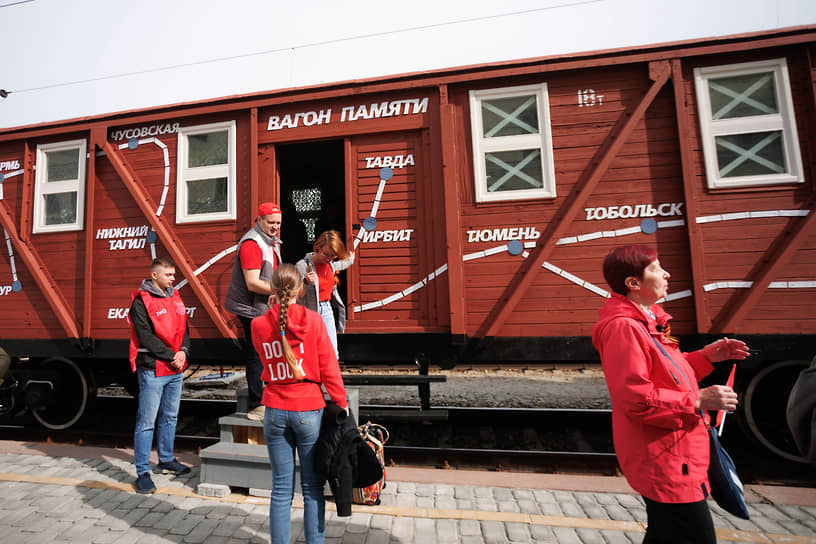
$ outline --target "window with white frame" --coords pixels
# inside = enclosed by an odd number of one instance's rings
[[[786,61],[782,58],[764,61],[698,68],[694,71],[703,146],[709,188],[744,187],[803,182],[802,166]]]
[[[555,180],[550,129],[550,109],[546,83],[537,85],[470,91],[470,115],[473,140],[473,160],[476,185],[476,202],[486,202],[551,197],[555,197]]]
[[[86,139],[72,141],[38,145],[36,155],[35,198],[33,232],[40,233],[83,230],[86,160],[87,148]]]
[[[556,197],[547,87],[543,84],[476,91],[470,91],[471,126],[476,190],[476,201],[483,202]]]
[[[236,137],[235,121],[226,122],[178,129],[177,194],[176,219],[178,223],[232,219],[236,217],[235,195],[236,191]]]

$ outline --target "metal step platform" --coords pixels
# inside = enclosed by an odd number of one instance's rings
[[[230,493],[230,488],[248,488],[250,495],[267,496],[272,487],[272,474],[263,433],[263,422],[250,420],[246,418],[247,400],[247,389],[237,391],[237,413],[219,418],[220,438],[218,443],[201,450],[201,466],[198,494],[213,496],[224,496]],[[356,417],[359,407],[359,390],[355,388],[347,388],[347,401]],[[299,470],[296,470],[295,489],[299,489]]]

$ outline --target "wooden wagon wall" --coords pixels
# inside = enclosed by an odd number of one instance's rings
[[[248,117],[243,114],[183,119],[181,127],[236,120],[237,177],[239,181],[236,187],[237,219],[176,224],[176,180],[178,133],[170,133],[139,144],[134,150],[126,147],[119,151],[154,202],[163,207],[161,214],[169,221],[178,237],[176,242],[186,250],[197,267],[214,260],[198,277],[218,302],[220,315],[235,326],[234,317],[220,308],[229,282],[234,254],[231,248],[250,226],[254,210],[250,209],[248,176],[250,158]],[[121,177],[104,155],[97,157],[96,204],[92,228],[94,233],[94,274],[105,287],[94,291],[93,331],[96,338],[121,338],[128,326],[124,319],[124,308],[129,307],[131,293],[148,274],[148,268],[152,255],[150,244],[141,242],[145,232],[152,230]],[[221,334],[187,282],[183,273],[177,268],[176,283],[187,308],[191,334],[195,338],[219,338]],[[139,244],[132,250],[128,244],[115,243],[116,238],[107,238],[105,229],[123,228],[140,229]],[[124,126],[110,129],[111,142],[116,148],[129,141],[112,137],[132,127]],[[157,236],[155,255],[171,255],[168,246]],[[170,182],[165,190],[165,179]]]
[[[580,176],[588,169],[624,113],[633,109],[651,84],[647,64],[570,72],[547,73],[512,82],[519,85],[546,82],[549,93],[557,198],[506,203],[475,203],[471,174],[461,180],[462,235],[466,254],[490,249],[503,242],[466,241],[475,237],[473,232],[515,227],[534,228],[541,234],[555,217]],[[683,201],[682,177],[671,89],[664,87],[586,202],[586,208],[626,205],[676,203]],[[499,332],[500,336],[588,336],[604,297],[548,269],[541,269]],[[672,289],[689,289],[687,238],[683,229],[660,229],[656,235],[635,234],[615,239],[603,238],[559,245],[546,262],[601,289],[607,289],[600,270],[601,261],[608,250],[618,244],[643,243],[657,245],[661,260],[673,273]],[[524,258],[504,252],[484,259],[475,259],[465,264],[468,334],[475,334],[498,301],[507,283],[513,281]],[[569,226],[567,236],[574,237],[637,226],[641,219],[587,220],[585,211]],[[456,94],[461,147],[470,141],[470,117],[465,88]],[[693,317],[687,300],[667,304],[667,310],[674,315],[680,329],[690,330]],[[593,106],[579,105],[578,97],[581,89],[591,89],[602,98]],[[508,85],[508,81],[481,81],[478,88],[495,88]],[[468,154],[465,172],[472,172],[472,157]]]
[[[0,262],[0,309],[0,338],[31,338],[56,339],[65,337],[65,333],[42,291],[38,286],[31,272],[25,265],[19,253],[8,238],[15,235],[17,231],[9,232],[4,229]],[[22,141],[0,143],[0,161],[3,165],[2,204],[6,204],[10,219],[19,225],[27,214],[29,225],[24,235],[28,239],[34,238],[30,231],[31,210],[24,211],[30,204],[23,199],[27,184],[33,183],[33,178],[24,174],[24,170],[32,168],[34,148]],[[76,248],[81,245],[81,233],[57,234],[57,239],[48,247],[42,249],[49,262],[60,263],[64,274],[57,278],[58,285],[68,291],[70,299],[75,301],[77,296],[76,281],[81,275],[77,271],[82,255],[76,255]]]
[[[782,217],[713,222],[698,226],[699,238],[690,237],[688,224],[699,217],[750,211],[808,209],[813,196],[812,135],[813,73],[801,48],[722,55],[682,62],[682,78],[671,79],[661,89],[567,229],[565,238],[579,238],[554,248],[543,268],[533,273],[533,279],[495,333],[499,336],[587,336],[605,294],[589,287],[608,289],[600,270],[603,255],[617,245],[641,243],[657,247],[663,265],[671,272],[670,297],[663,305],[674,317],[673,333],[721,332],[798,334],[816,332],[816,323],[808,317],[813,301],[813,288],[767,289],[734,330],[718,330],[733,311],[746,288],[724,287],[721,282],[748,281],[762,269],[774,248],[784,243],[792,224],[801,218]],[[456,88],[452,101],[456,104],[458,148],[468,150],[471,137],[468,90],[545,82],[548,86],[557,194],[556,199],[477,204],[474,193],[472,154],[467,154],[459,187],[464,255],[480,253],[505,244],[507,240],[490,240],[489,233],[498,229],[535,227],[541,233],[555,220],[579,177],[596,166],[602,145],[609,140],[652,85],[648,63],[563,72],[551,72],[510,81],[499,79]],[[802,185],[735,190],[707,189],[692,68],[707,65],[720,65],[787,56],[790,67],[806,180]],[[475,336],[489,327],[497,311],[506,301],[505,282],[519,281],[523,258],[503,251],[464,263],[466,333]],[[655,217],[663,227],[653,234],[636,233],[594,239],[593,235],[639,226],[643,218],[604,219],[590,211],[626,205],[664,206],[670,217]],[[773,281],[813,281],[816,240],[810,235]],[[691,161],[684,172],[677,118],[682,115],[691,129],[688,144]],[[584,88],[603,98],[589,107],[580,97]],[[685,110],[677,112],[674,84],[685,101]],[[686,195],[684,176],[693,178],[692,191]],[[694,282],[706,286],[695,300]],[[696,215],[689,217],[687,201],[692,199]],[[692,261],[691,247],[697,249],[696,261]]]
[[[731,213],[777,210],[814,210],[814,157],[816,153],[816,51],[811,43],[791,32],[792,45],[752,46],[752,41],[708,45],[717,51],[702,54],[692,46],[621,56],[598,54],[597,61],[530,62],[432,75],[405,76],[386,83],[358,83],[194,106],[135,114],[21,132],[20,138],[0,133],[0,169],[5,174],[1,213],[43,264],[42,270],[25,265],[20,257],[0,258],[0,295],[15,275],[22,288],[1,297],[0,327],[7,338],[53,339],[85,335],[100,339],[125,339],[130,293],[145,276],[151,252],[144,239],[155,223],[155,210],[146,210],[133,191],[143,190],[155,208],[169,183],[162,213],[166,235],[157,237],[156,254],[181,254],[187,266],[177,270],[177,282],[196,269],[199,286],[181,286],[194,337],[221,339],[237,332],[234,320],[222,307],[238,238],[251,226],[258,201],[280,200],[280,146],[321,141],[340,142],[343,150],[344,230],[359,259],[348,272],[349,333],[446,332],[471,336],[531,337],[588,336],[607,289],[599,268],[605,253],[614,246],[642,242],[656,247],[672,276],[666,310],[675,317],[673,333],[814,334],[814,287],[766,288],[763,283],[813,281],[816,274],[816,239],[801,217],[772,217],[709,221],[699,219]],[[694,68],[777,58],[787,59],[806,183],[787,186],[711,190],[707,185],[694,82]],[[557,197],[528,200],[476,202],[469,91],[547,83]],[[168,123],[186,127],[226,121],[236,121],[236,220],[178,224],[175,220],[177,135],[174,130],[131,148],[124,134],[135,128]],[[34,157],[37,145],[83,138],[106,150],[102,154],[89,143],[86,220],[83,231],[31,234]],[[648,206],[659,227],[651,235],[641,228],[644,214],[610,218],[608,210]],[[569,221],[563,221],[564,211],[588,178],[593,184]],[[511,238],[525,243],[523,254],[511,254],[506,245]],[[728,285],[734,281],[762,284],[758,290]],[[61,296],[69,315],[55,311]],[[551,239],[533,237],[548,231],[559,233]],[[538,255],[546,255],[528,274]]]
[[[691,175],[695,180],[690,198],[696,205],[698,218],[737,213],[782,210],[809,210],[813,215],[814,175],[813,138],[814,121],[814,81],[806,48],[775,48],[765,50],[713,56],[684,63],[682,91],[689,112],[696,114],[698,105],[694,85],[693,68],[783,58],[787,61],[805,179],[805,183],[785,186],[738,189],[707,189],[705,168],[699,128],[690,133],[689,144],[693,157]],[[699,223],[701,258],[701,283],[712,286],[726,282],[755,280],[758,274],[773,258],[773,249],[789,242],[794,224],[803,220],[799,217],[768,217]],[[714,287],[697,302],[701,331],[738,332],[744,334],[813,334],[816,330],[816,322],[811,318],[814,295],[814,288],[766,288],[735,331],[717,331],[718,327],[740,308],[740,300],[746,288]],[[774,278],[774,282],[813,281],[816,276],[816,236],[810,234]],[[700,127],[694,114],[693,126]]]
[[[12,219],[16,225],[24,224],[19,235],[28,239],[42,265],[41,272],[48,276],[64,298],[68,319],[77,326],[78,335],[101,339],[122,339],[128,336],[126,317],[132,291],[149,275],[148,268],[153,255],[171,255],[169,248],[155,232],[108,156],[91,145],[88,132],[27,140],[31,150],[42,144],[84,138],[88,141],[86,201],[84,228],[78,231],[32,234],[24,218],[31,203],[25,198],[24,175],[4,182],[4,200],[12,204]],[[248,189],[239,183],[238,220],[179,224],[175,222],[177,136],[175,132],[136,140],[140,143],[132,149],[121,136],[131,125],[111,126],[106,140],[124,162],[135,183],[145,191],[155,204],[172,229],[174,244],[183,248],[198,267],[231,247],[249,226],[251,214],[248,201],[242,197]],[[14,296],[4,297],[0,321],[4,338],[27,339],[59,339],[71,336],[57,319],[55,305],[46,298],[22,258],[11,251],[9,258],[0,260],[0,275],[11,278],[12,261],[22,288]],[[191,333],[195,338],[224,338],[189,286],[181,286],[180,292],[187,306]],[[200,273],[198,279],[220,304],[225,294],[232,265],[231,252]],[[247,119],[238,117],[237,176],[248,179],[249,152]],[[180,126],[194,126],[223,118],[184,118]],[[13,156],[22,145],[2,144]],[[176,282],[187,282],[181,269],[177,267]],[[232,316],[219,308],[221,318],[231,320]]]

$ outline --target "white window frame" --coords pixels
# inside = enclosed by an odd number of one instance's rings
[[[556,185],[555,180],[548,94],[546,82],[540,84],[482,90],[472,90],[469,94],[470,102],[472,142],[476,196],[476,202],[507,201],[556,197]],[[542,188],[492,192],[488,191],[485,167],[485,154],[491,152],[512,151],[539,147],[542,173]],[[536,102],[539,132],[535,134],[528,134],[487,138],[483,137],[482,111],[481,106],[482,100],[488,99],[507,98],[531,94],[536,95]]]
[[[189,223],[236,219],[236,121],[227,122],[217,123],[179,128],[178,133],[176,200],[176,223]],[[195,214],[188,213],[187,207],[188,203],[187,182],[192,181],[223,177],[227,178],[227,210],[223,212],[218,212]],[[228,164],[188,168],[187,163],[189,147],[188,142],[188,136],[207,133],[224,131],[228,132]]]
[[[717,66],[695,68],[694,73],[697,99],[708,186],[713,189],[720,188],[745,187],[795,183],[804,183],[804,178],[786,59],[782,58],[754,62]],[[720,177],[715,140],[717,136],[771,131],[782,131],[784,155],[788,171],[784,173],[733,177]],[[779,113],[718,120],[712,119],[708,79],[772,71],[776,82],[775,89]]]
[[[38,145],[36,153],[36,169],[35,176],[33,222],[32,229],[33,233],[47,233],[83,230],[84,219],[87,151],[87,139],[69,141]],[[46,225],[45,195],[73,192],[77,192],[76,217],[76,222],[51,225]],[[68,180],[48,182],[47,152],[62,151],[76,148],[78,156],[77,178]]]

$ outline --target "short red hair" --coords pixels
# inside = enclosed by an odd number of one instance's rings
[[[657,251],[649,246],[638,245],[616,247],[608,253],[603,262],[603,274],[606,281],[614,292],[625,296],[629,292],[624,280],[631,276],[642,279],[645,268],[657,259]]]
[[[339,259],[346,259],[348,255],[345,245],[339,232],[335,230],[329,230],[321,233],[317,238],[313,246],[314,252],[318,252],[325,246],[329,246]]]

